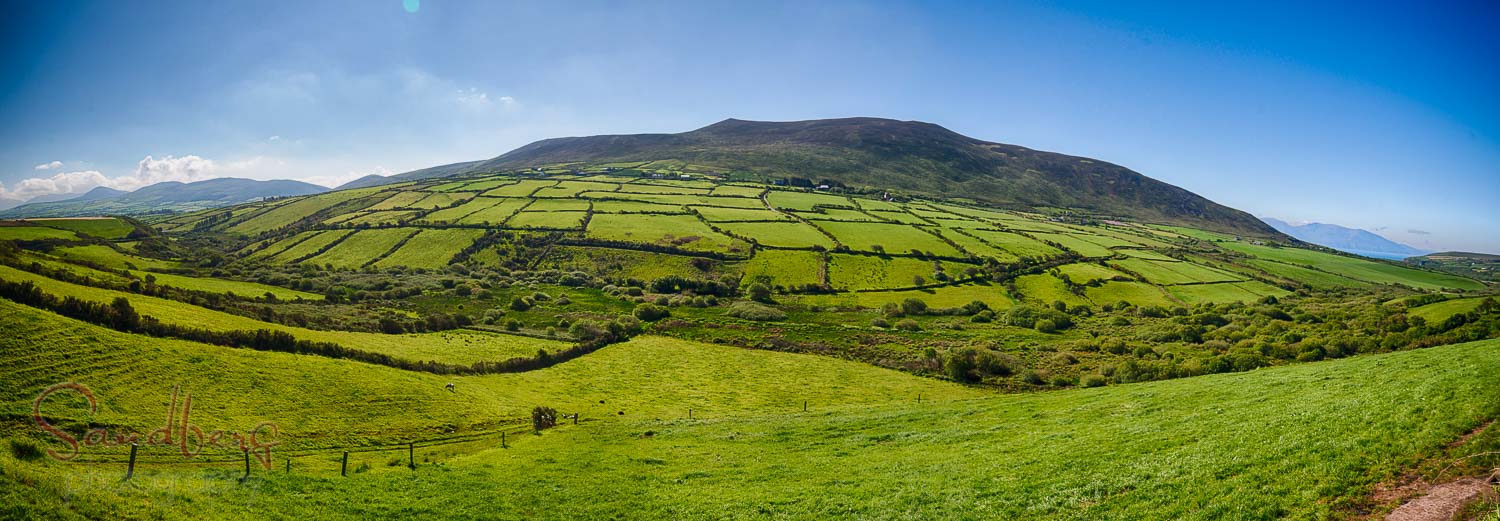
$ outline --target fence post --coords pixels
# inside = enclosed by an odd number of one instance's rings
[[[341,476],[347,477],[347,464],[349,452],[344,450],[343,454],[341,468]]]
[[[917,403],[921,404],[921,395],[919,392],[917,395]]]
[[[689,408],[688,411],[688,419],[692,419],[692,409]]]
[[[579,413],[575,412],[573,416],[573,425],[577,425],[578,423]]]
[[[285,463],[286,473],[290,474],[290,468],[291,458],[287,457],[285,461]]]
[[[414,471],[416,467],[414,460],[414,442],[409,442],[409,467]]]
[[[242,452],[244,456],[244,460],[245,472],[244,476],[239,480],[242,484],[246,482],[250,476],[250,463],[249,448],[242,448]]]
[[[127,471],[124,481],[128,481],[133,478],[133,473],[136,461],[138,446],[134,441],[131,445],[131,449]]]
[[[502,436],[502,440],[501,438],[502,444],[502,448],[507,448],[506,439],[506,434],[503,430],[501,434]]]
[[[803,408],[803,412],[806,412],[807,410],[807,402],[808,401],[804,400]]]

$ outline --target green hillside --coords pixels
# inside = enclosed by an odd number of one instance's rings
[[[699,171],[614,165],[427,179],[259,202],[156,219],[149,226],[123,218],[0,222],[0,517],[165,518],[242,517],[246,509],[274,517],[561,518],[635,517],[741,518],[1208,518],[1325,517],[1369,509],[1370,487],[1438,455],[1463,432],[1500,415],[1489,382],[1500,368],[1500,312],[1493,287],[1461,276],[1213,230],[1058,211],[1045,214],[875,191],[795,188]],[[241,485],[245,454],[221,443],[188,462],[175,449],[147,443],[134,481],[120,482],[126,448],[87,442],[74,462],[55,461],[44,452],[67,448],[31,416],[39,392],[64,381],[87,386],[100,407],[90,416],[74,390],[46,399],[48,421],[71,433],[145,434],[161,425],[174,391],[193,394],[193,426],[242,432],[268,420],[277,424],[275,455]],[[552,407],[560,424],[531,435],[533,416]],[[1483,435],[1461,451],[1500,445]],[[344,450],[351,452],[347,478],[339,475]]]
[[[187,466],[170,448],[148,447],[134,481],[121,484],[120,448],[84,447],[82,465],[0,451],[0,497],[10,517],[231,518],[253,511],[278,517],[587,518],[617,515],[695,519],[741,518],[920,517],[1142,518],[1325,517],[1360,504],[1371,486],[1445,449],[1452,439],[1499,415],[1500,394],[1487,383],[1500,377],[1500,343],[1491,341],[1187,380],[1028,395],[1000,395],[821,357],[741,350],[644,337],[554,368],[514,377],[445,378],[302,356],[244,351],[171,340],[143,340],[10,304],[0,304],[5,328],[30,341],[0,340],[5,377],[0,388],[7,417],[26,417],[37,390],[56,381],[81,381],[109,404],[91,422],[138,433],[157,426],[173,386],[194,395],[194,424],[221,429],[275,420],[282,444],[270,470],[256,465],[245,485],[234,482],[242,471],[233,452],[209,451]],[[407,470],[404,440],[441,438],[448,428],[493,430],[515,424],[532,404],[549,404],[585,420],[532,436],[513,431],[505,450],[493,434],[475,442],[420,447],[415,470]],[[15,423],[1,431],[11,447],[55,447],[58,440]],[[79,403],[56,397],[47,410],[57,425],[81,429]],[[349,477],[339,477],[338,450],[380,445],[385,452],[355,452]],[[1480,454],[1481,444],[1454,455]]]
[[[1104,161],[1046,152],[971,138],[930,123],[872,118],[849,118],[790,122],[763,122],[729,119],[694,131],[677,134],[647,134],[557,138],[535,142],[489,160],[441,166],[397,175],[402,180],[536,168],[563,171],[591,166],[650,172],[730,172],[802,182],[808,185],[827,184],[886,191],[893,190],[937,197],[962,198],[1018,208],[1070,208],[1101,215],[1187,224],[1200,227],[1275,237],[1278,233],[1248,214],[1215,203],[1187,191]]]

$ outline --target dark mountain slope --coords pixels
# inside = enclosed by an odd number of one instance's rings
[[[969,138],[930,123],[870,118],[849,118],[791,122],[759,122],[730,119],[690,132],[678,134],[650,134],[557,138],[535,142],[487,161],[449,165],[395,176],[405,179],[478,172],[501,171],[568,162],[595,163],[673,160],[729,171],[747,171],[766,175],[835,181],[849,186],[894,189],[936,196],[971,199],[998,206],[1080,208],[1099,214],[1158,222],[1190,224],[1218,230],[1259,235],[1277,235],[1275,231],[1249,214],[1214,203],[1188,191],[1106,162]]]

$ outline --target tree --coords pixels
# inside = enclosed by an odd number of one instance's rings
[[[670,315],[670,309],[650,303],[642,303],[635,307],[633,313],[634,317],[642,321],[649,322],[657,321]]]
[[[532,423],[535,432],[539,432],[545,429],[556,426],[557,416],[556,410],[549,407],[541,406],[536,406],[532,412]]]
[[[771,303],[772,289],[766,284],[757,282],[757,283],[751,285],[747,290],[749,297],[753,300],[765,303]]]

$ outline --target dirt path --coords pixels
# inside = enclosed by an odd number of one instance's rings
[[[1386,517],[1386,521],[1452,521],[1466,506],[1479,501],[1496,501],[1497,497],[1495,486],[1492,482],[1497,477],[1493,476],[1489,479],[1475,478],[1465,478],[1434,486],[1424,495],[1408,502],[1399,507]]]

